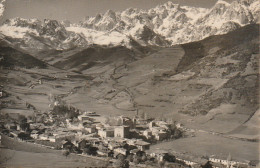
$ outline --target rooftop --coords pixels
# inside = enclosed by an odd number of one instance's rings
[[[140,146],[150,145],[150,143],[140,140],[139,140],[134,143],[137,145],[142,145]]]
[[[131,153],[136,153],[140,151],[139,149],[134,149],[129,152]]]
[[[177,158],[184,160],[193,162],[201,164],[205,164],[209,161],[206,159],[197,157],[185,155],[179,155]]]
[[[168,151],[159,149],[155,149],[157,150],[151,150],[146,153],[151,153],[149,154],[153,153],[158,154],[163,154],[170,153]]]

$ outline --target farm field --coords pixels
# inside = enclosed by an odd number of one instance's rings
[[[0,167],[12,167],[33,168],[75,168],[79,167],[80,168],[93,166],[95,167],[99,167],[106,166],[106,163],[103,162],[99,160],[96,160],[79,156],[72,154],[66,157],[60,154],[50,153],[36,153],[20,151],[17,151],[4,148],[0,148]]]
[[[259,152],[255,149],[259,149],[259,143],[257,142],[241,141],[243,140],[225,138],[218,135],[214,135],[206,133],[200,132],[196,132],[195,137],[189,137],[168,142],[166,142],[158,144],[151,146],[151,150],[157,149],[157,148],[170,151],[171,152],[183,153],[190,154],[196,156],[209,156],[213,155],[218,156],[225,158],[226,157],[230,154],[234,160],[239,160],[244,161],[255,160],[259,159]]]

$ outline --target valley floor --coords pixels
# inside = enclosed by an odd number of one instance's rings
[[[209,134],[205,132],[196,132],[194,137],[189,137],[167,142],[162,143],[151,146],[151,150],[157,149],[157,148],[165,150],[168,150],[174,153],[181,153],[200,157],[203,156],[209,156],[213,155],[225,158],[230,154],[234,160],[246,161],[247,160],[258,160],[259,158],[259,153],[257,149],[259,148],[259,142],[241,141],[243,140],[236,139],[232,139],[216,135]]]

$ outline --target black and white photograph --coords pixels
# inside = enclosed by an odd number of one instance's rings
[[[0,0],[0,168],[7,168],[260,168],[260,147],[259,70],[259,48],[260,0]]]

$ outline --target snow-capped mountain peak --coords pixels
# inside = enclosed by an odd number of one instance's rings
[[[220,5],[224,5],[229,6],[231,4],[223,0],[218,0],[215,5],[216,6]]]
[[[5,4],[6,0],[0,0],[0,19],[2,17],[5,10]]]
[[[210,9],[178,5],[170,1],[164,4],[159,5],[154,8],[148,10],[144,10],[133,8],[129,8],[120,12],[116,12],[109,10],[102,14],[98,14],[93,17],[87,17],[78,24],[71,24],[68,22],[61,22],[46,19],[42,22],[36,19],[24,19],[18,18],[7,20],[4,25],[0,27],[0,31],[7,36],[28,40],[23,40],[25,45],[30,40],[30,44],[37,39],[41,39],[44,43],[56,48],[63,49],[76,46],[84,46],[87,44],[114,45],[123,45],[131,47],[129,43],[132,39],[142,45],[154,45],[165,46],[199,40],[212,35],[223,34],[236,29],[247,24],[259,22],[260,10],[260,5],[258,0],[236,0],[231,3],[222,0],[218,0],[214,6]]]
[[[6,20],[4,24],[0,28],[0,32],[5,35],[16,39],[17,44],[21,45],[22,48],[38,49],[40,50],[48,48],[61,50],[66,49],[77,46],[84,46],[88,44],[85,38],[80,35],[73,32],[68,32],[62,24],[56,20],[52,20],[46,19],[43,21],[36,19],[29,19],[15,18]]]

